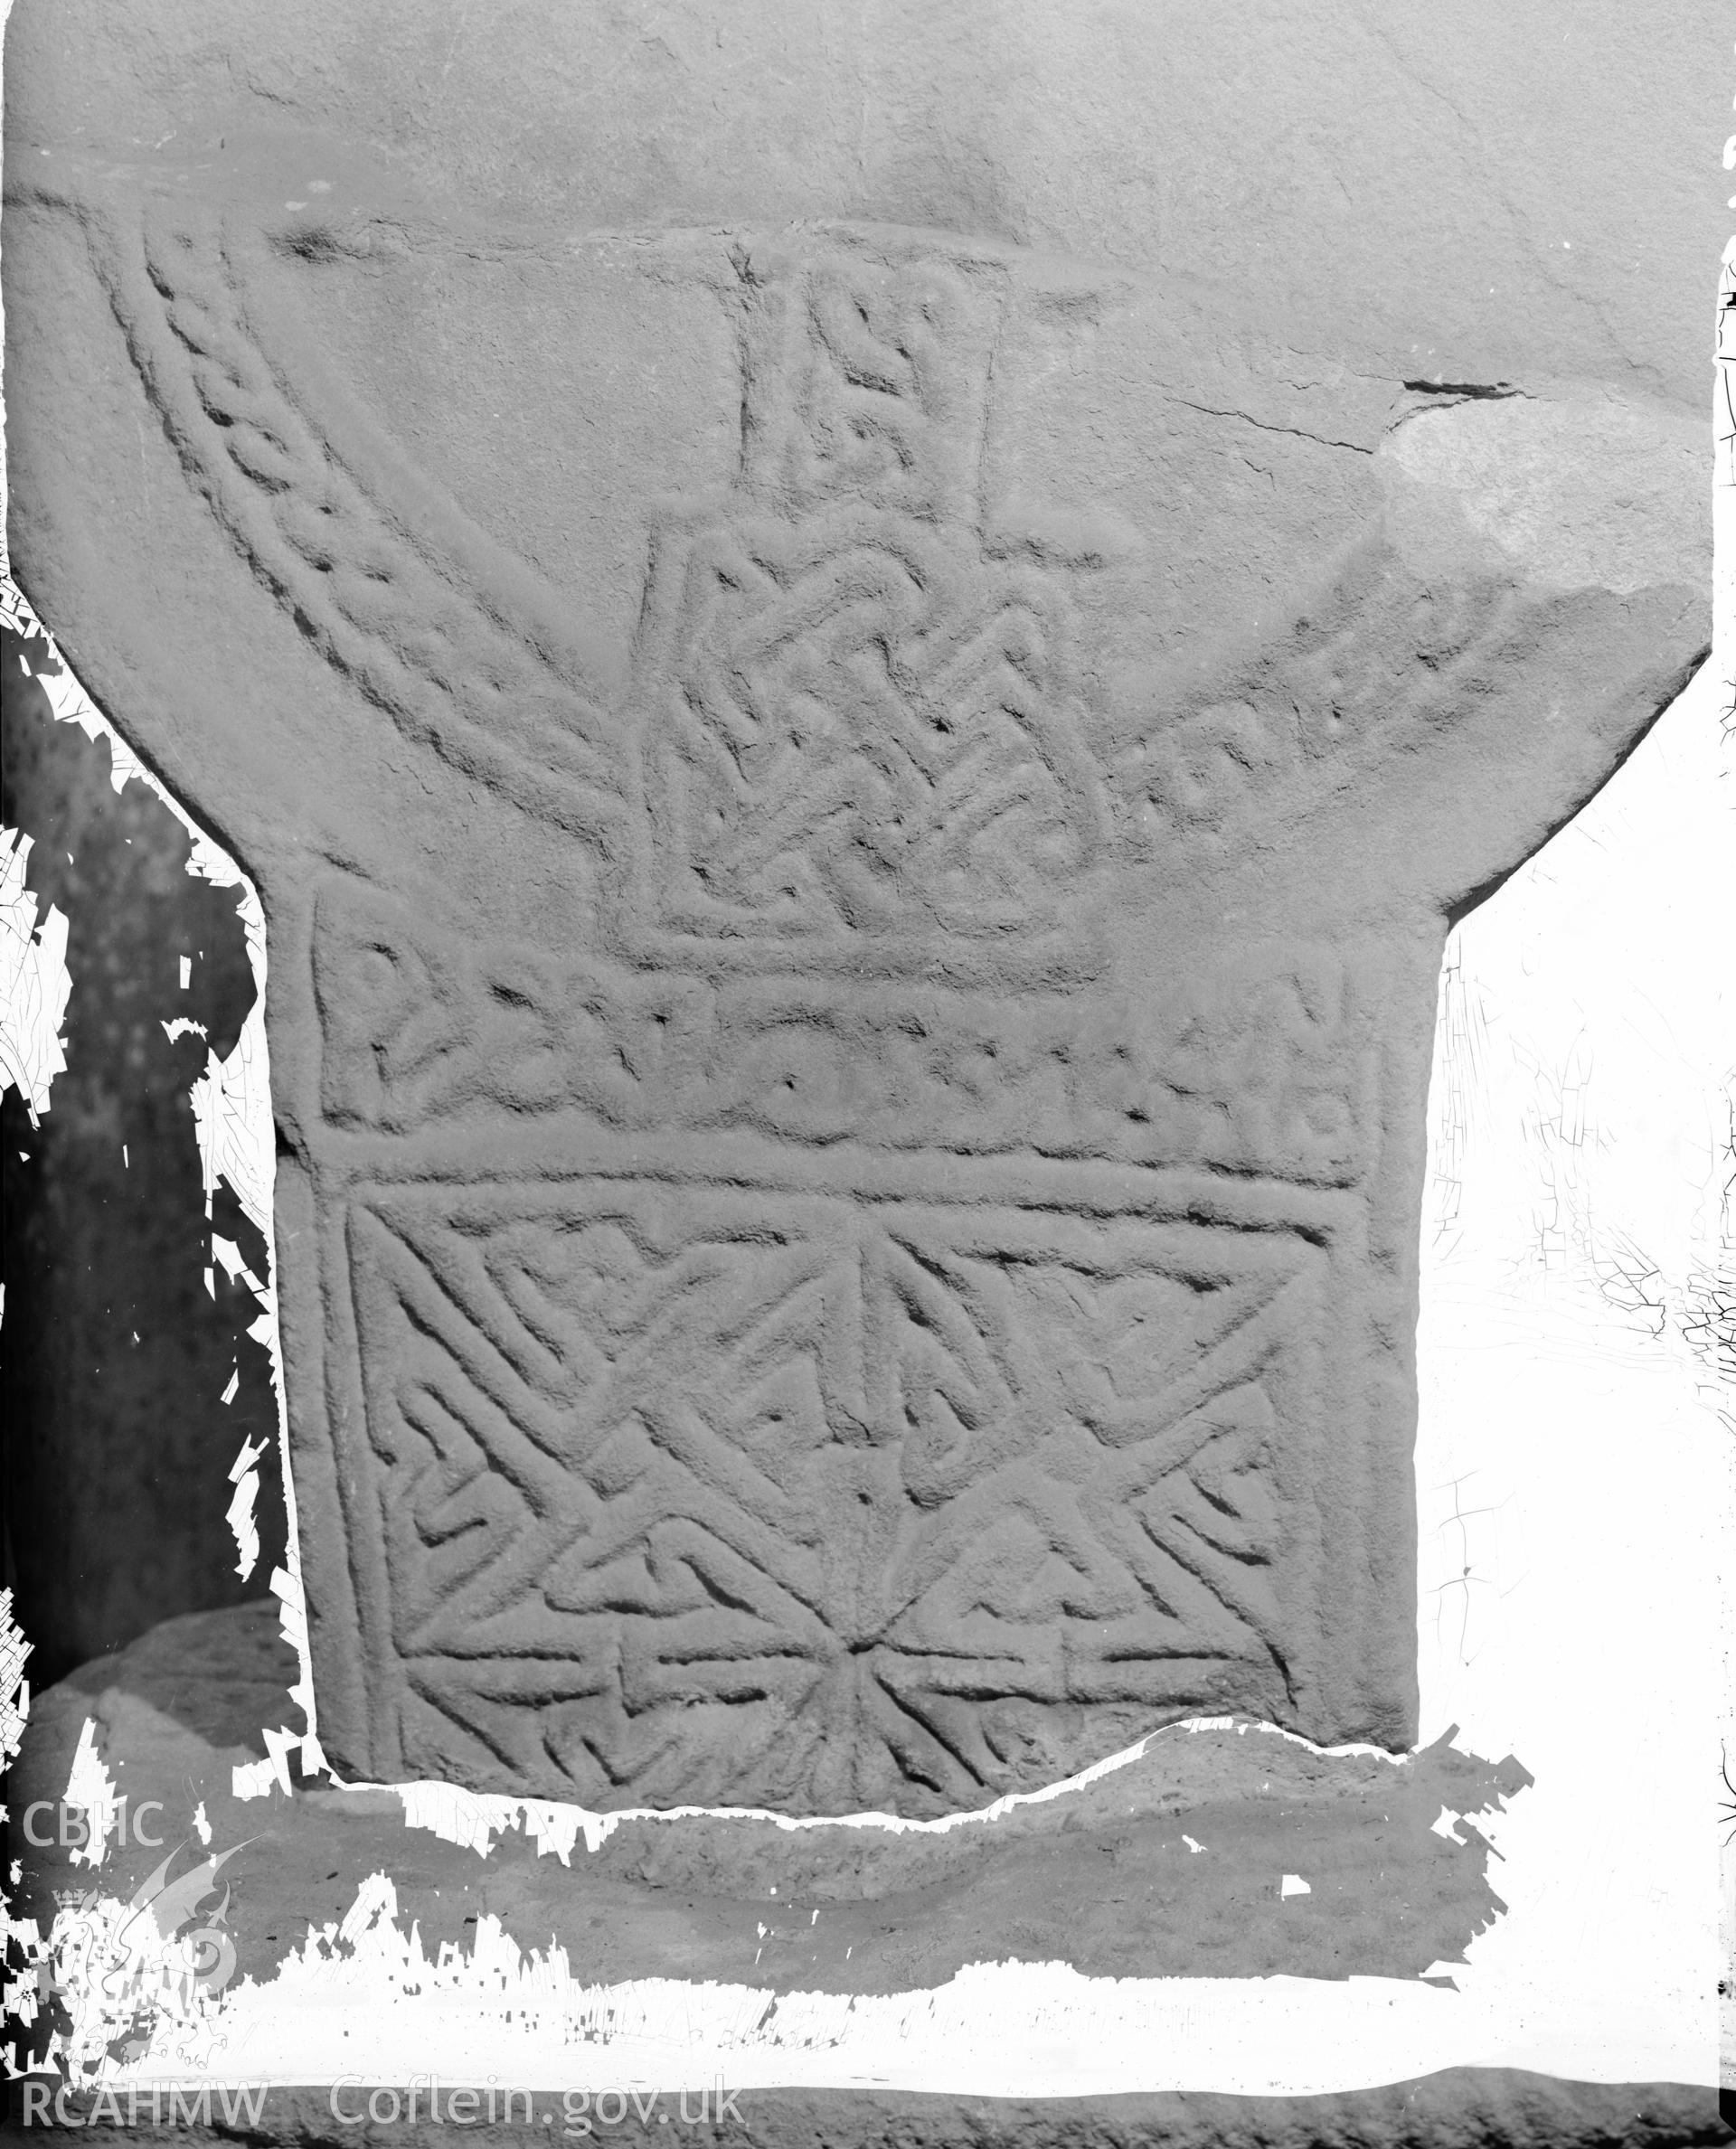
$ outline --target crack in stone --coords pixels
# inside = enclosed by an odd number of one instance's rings
[[[1267,432],[1289,435],[1327,446],[1344,448],[1365,455],[1373,455],[1374,450],[1363,443],[1324,436],[1298,428],[1270,423],[1237,410],[1203,405],[1181,396],[1171,396],[1171,400],[1203,414],[1235,419]]]

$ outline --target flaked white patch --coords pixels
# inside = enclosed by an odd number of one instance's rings
[[[30,1706],[28,1682],[23,1678],[24,1666],[33,1648],[12,1616],[13,1593],[9,1587],[0,1590],[0,1773],[8,1767],[21,1746]]]
[[[245,1437],[229,1475],[236,1488],[225,1517],[237,1545],[238,1559],[235,1571],[242,1580],[249,1579],[259,1560],[260,1546],[254,1510],[259,1485],[257,1462],[265,1450],[265,1442],[254,1443]]]
[[[119,1818],[118,1791],[96,1748],[96,1722],[88,1716],[84,1720],[63,1796],[65,1807],[82,1811],[87,1833],[83,1843],[71,1848],[71,1862],[98,1867],[105,1861],[108,1837]]]
[[[263,1001],[257,996],[232,1051],[222,1060],[208,1051],[205,1071],[192,1084],[191,1094],[202,1159],[207,1216],[219,1182],[226,1182],[240,1199],[244,1212],[269,1244],[273,1155],[261,1154],[257,1130],[261,1113],[268,1129],[270,1122]]]
[[[495,1913],[483,1912],[468,1945],[445,1939],[430,1951],[415,1923],[403,1929],[392,1876],[377,1870],[362,1882],[345,1916],[310,1930],[263,1983],[240,1978],[203,2022],[189,2007],[160,2021],[148,2050],[132,2062],[104,2054],[86,2079],[146,2083],[185,2066],[193,2035],[204,2033],[206,2078],[278,2083],[345,2080],[495,2085],[543,2091],[620,2086],[669,2090],[724,2080],[731,2088],[823,2085],[1005,2096],[1120,2093],[1148,2087],[1156,2071],[1180,2088],[1213,2088],[1231,2079],[1252,2092],[1325,2092],[1354,2078],[1392,2079],[1449,2064],[1471,2013],[1455,1996],[1420,1984],[1387,1980],[1094,1978],[1059,1962],[969,1964],[937,1989],[853,1994],[661,1977],[592,1983],[558,1941],[523,1946]],[[365,2023],[365,2048],[350,2033]]]
[[[234,1765],[231,1771],[231,1795],[240,1801],[269,1796],[274,1788],[288,1797],[294,1795],[288,1763],[290,1753],[303,1754],[305,1746],[304,1735],[281,1727],[265,1729],[261,1734],[267,1748],[267,1757],[249,1764]]]
[[[588,1851],[597,1851],[618,1824],[618,1816],[593,1814],[569,1804],[473,1793],[450,1784],[423,1781],[392,1787],[402,1800],[406,1826],[430,1831],[445,1841],[488,1857],[495,1837],[523,1827],[535,1841],[538,1855],[552,1854],[568,1865],[574,1843],[582,1832]]]
[[[1364,1757],[1399,1767],[1408,1757],[1361,1742],[1324,1748],[1278,1726],[1226,1717],[1185,1719],[1162,1728],[1066,1778],[1028,1792],[1004,1795],[985,1806],[924,1820],[872,1811],[843,1814],[800,1815],[755,1807],[687,1805],[620,1808],[599,1813],[577,1805],[471,1792],[444,1782],[423,1781],[394,1786],[340,1781],[344,1788],[394,1790],[403,1801],[407,1825],[429,1829],[444,1840],[488,1856],[495,1838],[524,1827],[536,1837],[539,1853],[555,1850],[564,1863],[580,1835],[594,1852],[626,1822],[676,1823],[689,1818],[767,1823],[786,1833],[837,1827],[937,1836],[965,1826],[986,1826],[1018,1810],[1073,1794],[1146,1757],[1161,1741],[1203,1731],[1252,1731],[1282,1739],[1319,1758]]]
[[[1452,497],[1473,530],[1535,580],[1558,589],[1599,588],[1622,595],[1658,584],[1701,587],[1712,552],[1710,472],[1704,424],[1667,406],[1601,400],[1557,401],[1516,395],[1447,403],[1410,414],[1388,434],[1380,450],[1384,466],[1412,484]]]
[[[37,896],[25,886],[26,865],[33,838],[16,830],[0,828],[0,1095],[8,1086],[18,1089],[33,1129],[49,1107],[52,1081],[66,1067],[61,1034],[72,982],[65,962],[69,920],[53,903],[39,922]]]

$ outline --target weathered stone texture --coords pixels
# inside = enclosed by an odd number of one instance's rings
[[[1205,188],[1245,153],[1202,119],[1156,145],[1130,81],[1185,82],[1219,33],[1149,9],[1083,28],[1023,13],[1005,92],[1066,165],[1059,182],[986,92],[951,96],[958,26],[883,10],[873,51],[692,4],[668,12],[669,116],[622,150],[594,90],[653,64],[622,17],[579,9],[500,31],[463,97],[437,87],[401,10],[365,9],[393,79],[335,23],[297,33],[144,9],[127,33],[161,68],[100,60],[75,99],[29,0],[9,32],[8,370],[17,570],[91,690],[258,873],[268,910],[289,1394],[325,1746],[347,1770],[624,1803],[938,1813],[1061,1776],[1181,1713],[1239,1710],[1332,1740],[1414,1735],[1413,1334],[1428,1048],[1446,922],[1515,865],[1602,780],[1694,665],[1706,636],[1710,452],[1698,382],[1628,311],[1582,335],[1588,304],[1510,245],[1480,169],[1512,155],[1522,193],[1541,153],[1505,81],[1467,118],[1426,121],[1512,283],[1474,309],[1462,230],[1431,276],[1427,185],[1333,208],[1298,272],[1213,258],[1204,235],[1266,207],[1175,212],[1191,254],[1102,175]],[[1371,100],[1333,72],[1342,45],[1383,84],[1393,48],[1331,8],[1237,46],[1269,100],[1297,52],[1323,126],[1286,156],[1309,203],[1411,142],[1420,89]],[[814,97],[781,135],[792,80]]]

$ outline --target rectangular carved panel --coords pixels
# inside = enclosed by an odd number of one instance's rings
[[[1377,1048],[1369,987],[1332,947],[1307,944],[1221,952],[1163,996],[1112,991],[965,992],[885,980],[712,979],[664,969],[631,976],[589,957],[551,957],[493,940],[431,930],[405,906],[335,879],[319,891],[313,953],[322,1042],[320,1098],[333,1126],[394,1136],[481,1124],[504,1109],[514,1119],[574,1111],[619,1129],[681,1128],[759,1135],[809,1151],[852,1141],[875,1148],[1117,1159],[1151,1165],[1196,1164],[1303,1183],[1352,1186],[1369,1171],[1377,1118]]]
[[[765,297],[748,319],[741,471],[728,495],[683,504],[656,531],[636,670],[636,731],[649,836],[626,928],[628,941],[655,957],[783,970],[933,972],[1009,981],[1097,968],[1102,939],[1075,906],[1107,848],[1100,773],[1090,756],[1070,591],[1080,564],[1030,549],[1018,528],[986,530],[979,479],[992,353],[1005,310],[1004,295],[935,259],[892,266],[827,252],[805,259],[766,248],[750,269]]]
[[[356,1188],[342,1233],[366,1434],[348,1456],[380,1581],[363,1613],[374,1706],[392,1711],[404,1767],[608,1805],[688,1800],[819,1811],[943,1811],[1050,1778],[1185,1707],[1293,1708],[1311,1686],[1320,1576],[1319,1452],[1328,1379],[1321,1345],[1334,1265],[1320,1231],[1155,1221],[1138,1198],[1047,1210],[979,1200],[868,1199],[631,1174]]]

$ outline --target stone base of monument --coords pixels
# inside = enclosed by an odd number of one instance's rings
[[[36,1697],[12,1788],[12,1812],[63,1798],[85,1725],[133,1820],[112,1833],[96,1871],[60,1845],[35,1852],[21,1909],[48,1936],[57,1915],[90,1895],[132,1902],[177,1845],[172,1877],[222,1852],[231,1985],[269,1986],[314,1931],[333,1938],[370,1874],[391,1877],[400,1924],[434,1961],[445,1943],[467,1951],[489,1916],[524,1949],[561,1943],[576,1976],[592,1987],[654,1977],[741,1986],[766,1993],[898,1993],[942,1985],[968,1964],[1058,1961],[1096,1977],[1375,1976],[1439,1981],[1505,1908],[1489,1883],[1490,1848],[1468,1818],[1523,1794],[1530,1777],[1513,1758],[1495,1766],[1442,1743],[1400,1762],[1365,1752],[1326,1754],[1256,1726],[1172,1727],[1131,1761],[1056,1795],[946,1829],[786,1823],[733,1814],[623,1818],[592,1851],[580,1833],[564,1863],[524,1832],[495,1835],[486,1853],[408,1823],[401,1793],[288,1774],[292,1790],[238,1799],[234,1772],[268,1757],[260,1728],[284,1722],[295,1661],[278,1636],[274,1604],[178,1618]],[[752,2135],[762,2142],[1099,2139],[1241,2143],[1711,2141],[1718,2125],[1712,2091],[1569,2084],[1515,2072],[1468,2069],[1356,2094],[1288,2099],[1175,2093],[1087,2100],[1005,2100],[807,2089],[755,2092]],[[336,2138],[325,2089],[276,2092],[253,2140]],[[39,2062],[67,2004],[63,1987],[27,2033]]]

